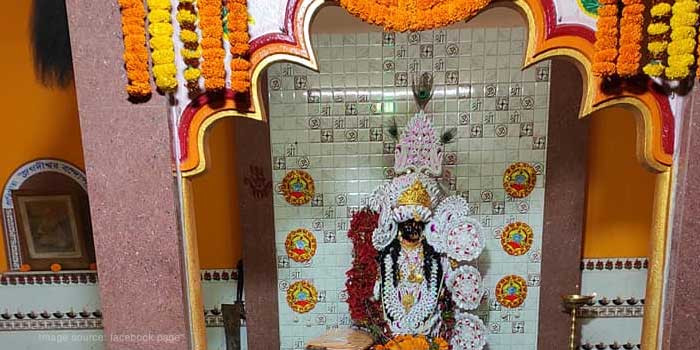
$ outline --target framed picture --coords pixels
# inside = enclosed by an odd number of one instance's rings
[[[51,193],[23,190],[18,190],[12,192],[14,204],[22,256],[22,262],[31,265],[32,270],[49,270],[52,263],[60,263],[63,269],[88,269],[91,260],[88,252],[85,222],[81,216],[80,204],[76,195],[69,193]]]

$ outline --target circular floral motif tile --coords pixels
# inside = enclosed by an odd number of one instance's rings
[[[536,170],[529,163],[519,162],[510,165],[505,171],[503,179],[503,185],[507,194],[514,198],[523,198],[529,195],[535,187],[536,181]]]
[[[504,251],[513,256],[519,256],[528,252],[532,246],[533,240],[533,230],[529,225],[523,222],[514,222],[504,227],[501,236],[501,245]]]
[[[286,252],[291,259],[297,262],[307,262],[315,255],[317,247],[317,241],[313,233],[306,229],[302,228],[289,232],[286,238],[285,244]]]
[[[298,281],[291,284],[287,290],[287,302],[292,310],[298,313],[304,313],[308,312],[314,308],[318,300],[318,296],[317,291],[313,284],[307,281]]]
[[[496,286],[495,295],[498,302],[503,306],[509,308],[516,308],[523,304],[527,296],[527,283],[525,279],[516,275],[509,275],[501,279]]]
[[[314,180],[307,172],[300,170],[292,170],[287,173],[281,182],[280,189],[285,199],[289,204],[297,206],[303,205],[311,201],[315,193]]]

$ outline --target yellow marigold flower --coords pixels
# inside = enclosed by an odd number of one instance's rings
[[[151,9],[170,9],[171,5],[170,0],[147,0],[148,7]]]
[[[663,75],[664,69],[665,67],[661,64],[657,62],[653,62],[648,64],[643,67],[643,72],[649,76],[652,77],[657,77],[661,76],[662,73]]]
[[[693,26],[697,23],[698,19],[698,14],[694,13],[675,13],[670,20],[670,24],[672,28],[683,26]]]
[[[169,63],[167,64],[158,64],[154,66],[153,67],[153,74],[156,78],[160,76],[162,77],[170,75],[175,75],[176,71],[177,73],[177,68],[175,68],[175,63]]]
[[[688,66],[692,65],[695,61],[694,55],[690,54],[683,54],[681,55],[672,55],[668,57],[667,61],[670,67],[671,66]]]
[[[173,32],[173,28],[171,24],[169,23],[151,23],[149,26],[149,33],[153,36],[168,36],[168,37],[172,36]]]
[[[672,9],[673,14],[685,13],[689,13],[696,12],[698,8],[698,4],[694,1],[676,1],[673,6]]]
[[[692,53],[695,47],[695,40],[691,39],[686,39],[682,40],[673,41],[668,45],[667,52],[670,55],[676,55]]]
[[[155,36],[151,38],[149,42],[152,49],[157,50],[164,50],[173,49],[174,45],[170,36]]]
[[[652,17],[662,17],[667,15],[671,10],[671,5],[667,3],[658,3],[651,8],[650,12]]]
[[[647,33],[651,35],[659,35],[667,32],[670,28],[667,24],[663,23],[651,23],[647,28]]]
[[[696,31],[694,27],[685,26],[681,26],[681,27],[674,28],[671,33],[671,39],[674,41],[686,39],[691,39],[695,37]]]
[[[665,69],[665,74],[668,79],[674,80],[678,79],[682,79],[688,76],[689,74],[689,68],[684,66],[670,66]]]
[[[183,23],[194,23],[197,19],[196,15],[189,10],[185,9],[179,9],[176,17],[178,22]]]
[[[667,49],[668,45],[668,43],[664,41],[656,41],[654,42],[649,42],[647,46],[647,48],[650,52],[655,54],[663,52]]]
[[[148,19],[150,23],[157,23],[161,22],[165,23],[166,22],[170,23],[170,12],[166,10],[160,9],[156,9],[151,11],[150,11],[148,15]]]
[[[180,38],[183,42],[188,43],[195,43],[199,40],[197,33],[193,31],[189,30],[181,30],[180,34]]]
[[[174,53],[173,51],[165,50],[156,50],[152,52],[152,59],[155,65],[156,64],[164,64],[173,63],[175,58]]]
[[[185,48],[181,49],[181,53],[184,58],[187,59],[196,59],[201,57],[202,53],[201,47],[196,50],[190,50]]]
[[[201,70],[197,68],[193,68],[191,67],[184,70],[184,78],[188,81],[192,81],[198,79],[201,75]]]

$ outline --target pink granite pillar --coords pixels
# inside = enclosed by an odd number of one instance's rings
[[[176,183],[172,171],[171,143],[165,99],[157,94],[147,103],[136,105],[128,102],[124,87],[126,80],[122,56],[123,48],[118,1],[95,1],[67,0],[67,5],[78,101],[99,277],[100,294],[104,318],[105,343],[108,349],[188,349],[190,341],[183,273]]]
[[[674,195],[671,207],[669,252],[663,310],[662,350],[698,349],[698,330],[700,330],[700,279],[697,274],[700,263],[700,241],[697,236],[700,231],[700,151],[700,91],[696,85],[686,98],[685,109],[679,126],[680,132],[674,161],[675,173]]]
[[[538,341],[538,350],[567,349],[570,323],[568,314],[563,311],[561,295],[580,293],[581,273],[580,267],[585,214],[587,163],[588,119],[578,119],[582,87],[582,83],[578,69],[572,64],[562,60],[553,60],[551,67],[551,79],[548,133],[542,256]]]

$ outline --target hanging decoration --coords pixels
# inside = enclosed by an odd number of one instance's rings
[[[385,0],[340,0],[340,5],[352,14],[366,22],[384,27],[385,31],[418,31],[431,29],[448,25],[472,17],[487,6],[493,0],[433,0],[411,1]]]
[[[290,285],[287,291],[287,297],[286,297],[288,304],[292,310],[298,313],[306,313],[312,310],[315,306],[318,300],[318,294],[314,285],[307,281],[297,281]]]
[[[196,4],[196,0],[180,0],[178,6],[177,19],[180,26],[180,31],[179,36],[183,46],[181,53],[183,60],[187,67],[183,72],[187,85],[188,90],[192,93],[198,93],[200,90],[199,79],[201,75],[200,63],[201,51],[196,23],[198,19]]]
[[[618,54],[618,14],[619,10],[617,0],[600,0],[601,5],[598,9],[598,15],[595,48],[596,51],[593,58],[592,70],[594,75],[603,78],[611,78],[616,72],[616,61]]]
[[[149,32],[152,39],[151,48],[152,70],[156,86],[163,92],[167,93],[175,91],[177,87],[176,71],[174,50],[172,44],[166,44],[165,41],[172,41],[173,30],[170,13],[171,7],[170,0],[147,0],[149,11],[148,17],[149,25]]]
[[[146,46],[145,15],[146,16],[143,0],[119,0],[119,4],[121,9],[121,17],[124,47],[124,60],[128,82],[126,89],[128,95],[132,97],[142,99],[148,97],[151,93],[150,78],[148,68],[148,50]]]
[[[668,55],[668,66],[665,71],[666,78],[670,80],[680,80],[686,78],[690,73],[690,67],[695,63],[696,31],[695,27],[698,21],[698,2],[694,0],[676,0],[672,8],[672,15],[670,20],[671,34],[671,41],[668,45],[667,51]]]
[[[351,268],[346,273],[347,280],[345,284],[348,296],[347,300],[351,317],[356,323],[370,329],[374,328],[376,332],[383,332],[385,325],[382,319],[382,312],[381,303],[373,298],[375,282],[378,276],[379,266],[377,260],[378,253],[372,244],[372,234],[378,225],[379,215],[367,209],[363,209],[354,214],[351,221],[348,235],[353,245],[353,259]]]
[[[640,60],[642,56],[641,52],[642,34],[644,19],[644,13],[645,7],[642,0],[623,0],[622,18],[620,20],[620,26],[619,53],[617,63],[617,74],[621,77],[625,78],[634,76],[639,73]]]
[[[249,49],[248,18],[248,13],[246,3],[247,0],[228,0],[227,5],[228,12],[227,23],[228,36],[230,47],[230,52],[232,56],[230,64],[231,72],[231,89],[236,92],[242,93],[248,91],[250,87],[250,79],[249,74],[250,62],[245,58]]]
[[[317,247],[317,241],[313,233],[306,229],[301,228],[289,232],[285,241],[285,248],[288,255],[291,259],[297,262],[307,262],[315,255]]]
[[[204,84],[207,91],[222,91],[225,87],[225,72],[224,65],[225,51],[222,44],[223,26],[221,15],[222,9],[222,0],[198,0],[198,7],[200,18],[199,24],[202,34],[201,44],[203,61],[201,70],[204,78]]]
[[[666,52],[670,38],[670,27],[668,23],[671,15],[672,6],[665,0],[656,0],[650,10],[651,22],[647,28],[648,39],[647,50],[649,54],[649,62],[644,66],[643,70],[646,75],[655,78],[661,77],[664,73],[666,66],[667,53]]]

